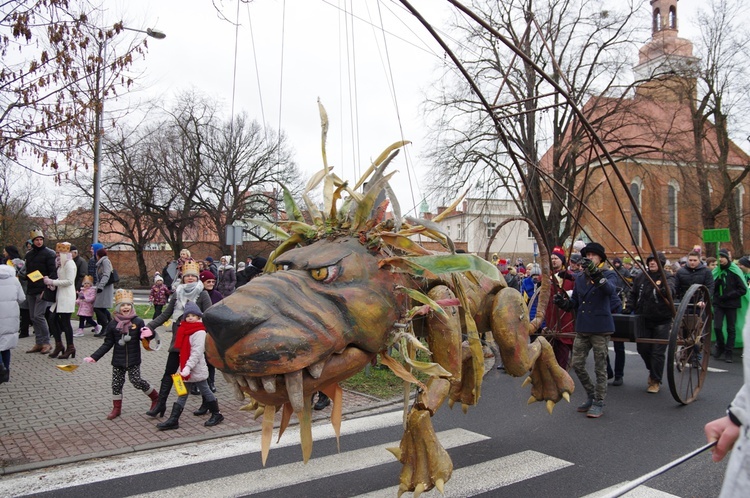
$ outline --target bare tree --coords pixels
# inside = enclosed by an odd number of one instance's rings
[[[591,139],[564,97],[539,75],[534,66],[541,68],[565,89],[573,102],[584,111],[594,127],[607,122],[609,114],[621,113],[627,101],[609,99],[608,113],[603,115],[595,100],[625,94],[630,90],[624,79],[630,55],[643,24],[639,22],[640,2],[603,5],[599,0],[514,0],[505,2],[473,1],[470,8],[529,58],[521,59],[488,31],[458,16],[454,25],[463,48],[458,50],[459,58],[482,92],[487,95],[499,124],[494,121],[462,79],[457,80],[452,69],[440,81],[443,86],[427,104],[431,124],[433,176],[439,188],[450,187],[450,194],[480,179],[484,195],[509,195],[515,200],[521,213],[534,221],[548,239],[547,245],[558,245],[577,231],[576,220],[581,200],[585,201],[592,190],[580,181],[582,170],[598,153],[590,147]],[[550,198],[551,208],[546,212],[542,209],[544,198]]]
[[[180,94],[175,104],[166,114],[165,119],[152,128],[152,132],[149,136],[149,145],[148,160],[153,163],[155,175],[158,180],[152,200],[146,204],[147,211],[163,236],[171,246],[176,259],[185,245],[186,232],[198,222],[202,215],[198,201],[198,191],[206,185],[209,178],[204,176],[205,164],[208,159],[208,147],[206,139],[215,123],[216,110],[214,105],[194,92]]]
[[[204,177],[210,179],[197,193],[200,207],[219,235],[219,250],[226,248],[225,227],[255,217],[273,216],[276,202],[269,202],[269,192],[278,191],[278,181],[292,188],[300,183],[300,177],[284,135],[263,129],[257,121],[249,121],[245,114],[241,114],[213,128],[208,128],[210,135],[206,137],[208,148],[208,160],[202,163]]]
[[[11,0],[0,5],[0,28],[6,32],[0,39],[0,134],[0,154],[13,161],[33,157],[44,167],[71,169],[85,162],[88,153],[84,148],[92,138],[92,116],[101,110],[101,99],[133,83],[127,73],[134,60],[133,55],[144,51],[145,41],[129,45],[127,49],[104,58],[103,46],[124,30],[121,22],[106,28],[92,25],[100,18],[103,6],[86,0],[49,0],[42,2]],[[101,78],[105,65],[109,74],[106,80]],[[94,82],[91,88],[86,82]]]
[[[0,242],[1,246],[10,245],[16,245],[20,250],[23,242],[27,240],[29,231],[32,227],[32,223],[30,219],[30,212],[32,200],[38,193],[38,188],[32,183],[28,174],[24,174],[9,167],[7,159],[2,159],[3,164],[0,168]]]

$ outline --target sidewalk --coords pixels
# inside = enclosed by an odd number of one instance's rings
[[[105,418],[111,410],[111,351],[95,365],[87,364],[82,361],[98,348],[103,339],[93,337],[87,328],[86,336],[75,339],[77,354],[75,359],[67,360],[50,359],[47,355],[24,353],[34,345],[34,337],[20,339],[18,347],[12,351],[10,382],[0,385],[0,476],[55,465],[208,439],[241,434],[258,437],[252,433],[260,430],[260,422],[253,420],[252,413],[238,410],[247,403],[236,401],[220,373],[216,377],[217,395],[225,420],[215,428],[202,426],[208,416],[196,417],[191,414],[201,403],[201,396],[190,396],[177,430],[159,431],[154,426],[165,418],[157,419],[146,416],[151,400],[143,393],[133,388],[127,379],[123,392],[123,409],[120,418],[110,421]],[[166,359],[168,349],[164,347],[158,352],[143,351],[142,377],[158,390]],[[391,403],[359,393],[344,391],[344,415]],[[79,368],[72,372],[60,371],[55,364],[79,364]],[[330,408],[313,414],[314,421],[326,419],[330,414]],[[172,335],[160,328],[163,344],[168,345]],[[176,396],[173,390],[168,403],[167,417]]]

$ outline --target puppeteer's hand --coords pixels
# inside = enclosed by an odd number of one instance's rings
[[[142,327],[140,331],[140,337],[141,339],[145,339],[153,336],[153,332],[147,327]]]
[[[91,357],[85,357],[83,361],[87,363],[91,363],[92,364],[96,363],[96,360]]]
[[[733,447],[740,435],[740,428],[732,422],[728,416],[726,416],[708,423],[704,428],[708,443],[709,442],[717,441],[717,445],[712,450],[712,460],[719,463]]]

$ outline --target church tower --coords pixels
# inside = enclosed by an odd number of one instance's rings
[[[639,63],[634,69],[636,81],[644,81],[636,87],[636,96],[663,101],[681,102],[696,96],[696,72],[699,59],[693,56],[693,45],[689,40],[678,37],[678,0],[651,0],[651,19],[652,37],[639,51]]]

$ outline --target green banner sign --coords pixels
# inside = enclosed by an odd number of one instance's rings
[[[727,242],[731,241],[730,233],[728,228],[723,228],[719,229],[707,229],[703,230],[703,241],[706,243],[712,243]]]

